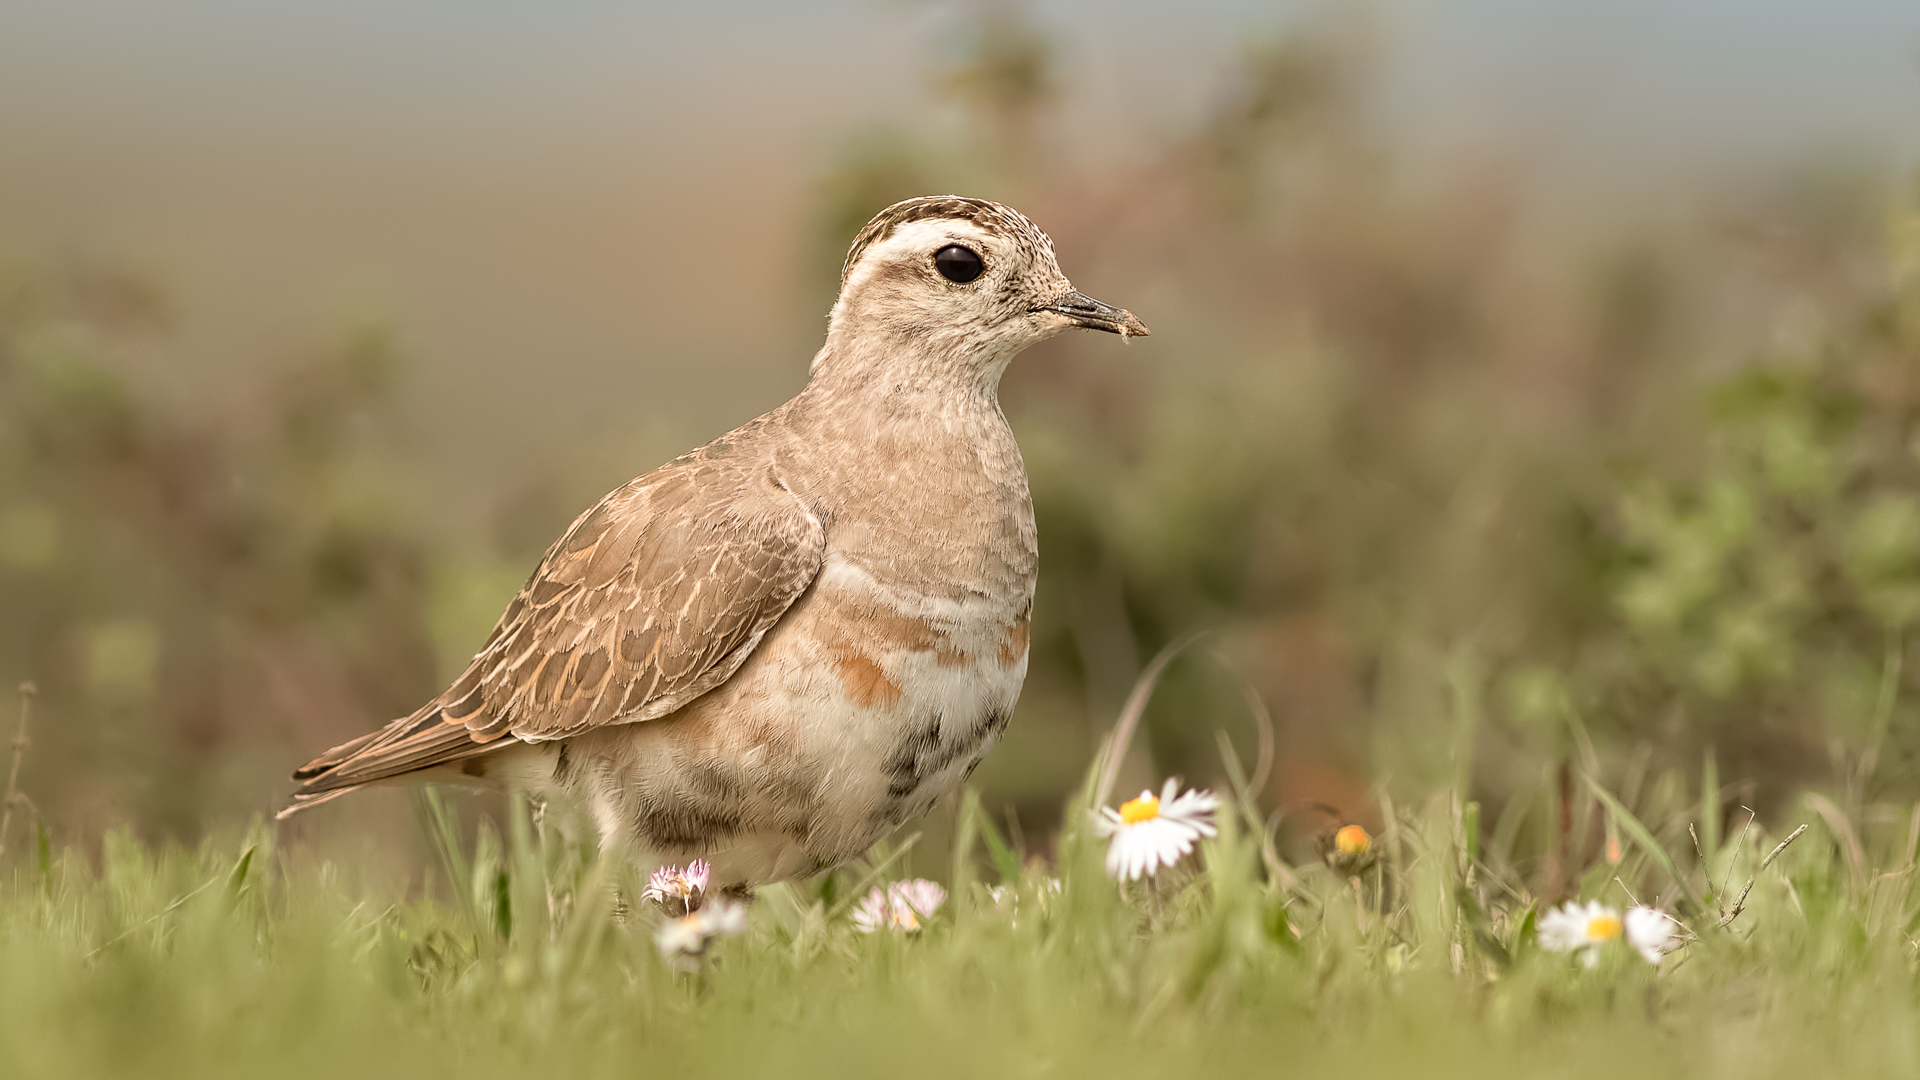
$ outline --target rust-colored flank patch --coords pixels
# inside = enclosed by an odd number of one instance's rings
[[[1030,639],[1030,620],[1022,618],[1016,621],[1008,627],[998,654],[999,665],[1003,668],[1010,668],[1017,664],[1027,651]]]
[[[848,651],[834,657],[833,665],[842,683],[844,694],[855,704],[862,707],[889,706],[899,701],[902,695],[901,689],[888,678],[877,662],[865,654]]]
[[[823,642],[848,699],[861,706],[890,705],[900,700],[903,691],[887,677],[875,657],[894,655],[903,650],[910,653],[932,653],[935,663],[941,668],[965,668],[974,664],[976,656],[954,645],[950,637],[933,624],[889,610],[870,610],[859,617],[823,633]],[[999,655],[1001,667],[1013,667],[1026,652],[1029,626],[1024,618],[1008,627]]]
[[[867,620],[866,632],[874,638],[912,651],[933,652],[938,666],[947,668],[967,666],[973,660],[966,653],[953,647],[949,637],[925,621],[892,612],[877,612]]]

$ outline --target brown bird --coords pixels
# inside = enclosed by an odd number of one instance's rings
[[[896,825],[923,813],[967,776],[1006,727],[1025,676],[1038,544],[1024,463],[998,401],[998,383],[1016,353],[1075,326],[1140,337],[1149,332],[1133,315],[1078,293],[1057,266],[1051,239],[1018,211],[984,200],[941,195],[886,207],[855,237],[809,383],[788,403],[612,492],[574,522],[548,551],[462,676],[413,714],[323,754],[293,774],[302,783],[282,817],[366,785],[399,779],[476,779],[584,804],[603,845],[653,862],[709,859],[715,888],[758,884],[813,873],[861,852]]]

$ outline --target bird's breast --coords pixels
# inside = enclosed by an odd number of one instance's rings
[[[1024,669],[1029,640],[1030,590],[1016,588],[1000,592],[953,590],[922,591],[887,585],[859,564],[831,554],[815,586],[816,598],[805,624],[823,662],[839,682],[842,695],[858,706],[891,706],[906,696],[905,681],[931,686],[951,682],[969,685],[1000,680],[996,673]]]
[[[806,738],[836,794],[822,801],[817,835],[840,837],[843,851],[858,850],[889,828],[928,809],[976,766],[1009,722],[1027,670],[1030,629],[1030,591],[1011,595],[920,593],[889,586],[852,561],[832,556],[792,626],[801,698],[812,699],[815,722]]]

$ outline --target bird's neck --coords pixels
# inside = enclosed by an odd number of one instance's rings
[[[894,330],[862,326],[858,331],[837,324],[830,327],[827,340],[812,362],[809,390],[817,387],[837,397],[867,399],[929,398],[959,404],[963,402],[984,404],[997,410],[999,383],[1018,348],[955,330],[928,329]]]
[[[1005,360],[967,368],[949,356],[927,355],[896,347],[878,355],[869,339],[849,343],[831,338],[815,360],[811,381],[786,407],[786,423],[806,434],[809,445],[840,447],[839,451],[889,460],[908,454],[929,460],[951,455],[957,462],[975,462],[982,453],[1007,460],[1009,468],[1019,471],[1017,444],[998,401],[999,376],[1006,366]]]

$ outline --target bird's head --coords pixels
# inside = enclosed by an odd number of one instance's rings
[[[881,211],[856,235],[843,268],[840,293],[830,316],[828,344],[815,364],[839,363],[871,373],[903,366],[994,382],[1014,355],[1025,347],[1073,328],[1094,329],[1131,337],[1148,335],[1148,328],[1130,313],[1079,293],[1057,266],[1051,239],[1020,212],[990,201],[953,196],[927,196],[899,202]]]

